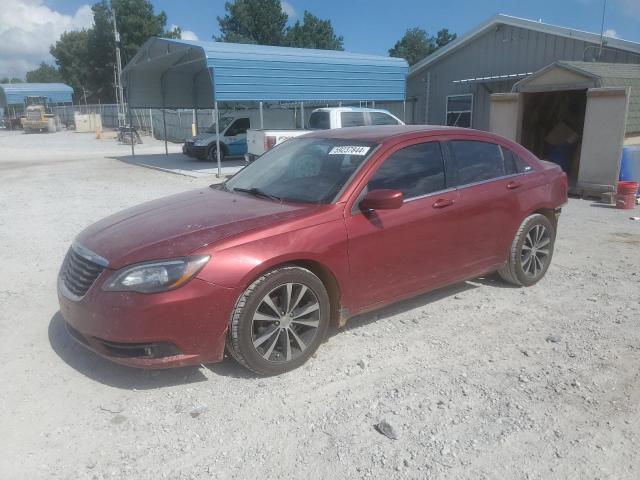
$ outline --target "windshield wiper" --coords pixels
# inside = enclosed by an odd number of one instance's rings
[[[272,199],[270,200],[281,201],[283,200],[280,197],[273,195],[267,193],[255,187],[249,188],[234,187],[233,191],[252,194],[252,195]]]

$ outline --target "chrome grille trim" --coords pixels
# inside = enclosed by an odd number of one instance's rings
[[[64,296],[73,300],[79,300],[84,296],[108,264],[106,260],[88,249],[76,243],[74,243],[69,250],[63,263],[59,277],[58,285],[61,292]]]

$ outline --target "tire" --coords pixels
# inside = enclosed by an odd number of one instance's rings
[[[210,146],[207,152],[207,159],[212,162],[217,162],[217,156],[216,152],[217,150],[215,142],[214,144]],[[224,161],[225,157],[225,150],[223,146],[221,144],[221,148],[220,157],[221,162]]]
[[[517,232],[512,244],[507,262],[498,272],[501,278],[507,282],[519,286],[532,286],[543,278],[550,265],[554,249],[556,230],[552,223],[542,214],[532,214],[523,221]]]
[[[271,271],[254,281],[239,298],[232,313],[227,338],[227,350],[240,364],[257,374],[267,376],[282,374],[303,365],[324,340],[330,319],[330,303],[328,294],[321,280],[309,270],[294,266],[285,266]],[[281,311],[276,312],[269,305],[268,297],[272,305]]]

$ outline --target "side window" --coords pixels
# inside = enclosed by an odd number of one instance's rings
[[[341,112],[341,127],[348,127],[363,126],[365,125],[364,116],[364,112]]]
[[[250,122],[249,118],[239,118],[233,122],[233,123],[228,129],[225,136],[235,136],[241,134],[245,134],[250,127]]]
[[[449,126],[453,126],[470,128],[472,123],[473,98],[473,94],[465,94],[463,95],[455,95],[447,96],[446,101],[447,112],[446,119],[446,124]]]
[[[451,150],[455,160],[455,169],[457,177],[457,185],[464,185],[492,179],[505,175],[505,168],[500,147],[496,144],[480,141],[455,140],[450,142]]]
[[[523,160],[517,155],[507,148],[501,147],[504,160],[505,170],[506,174],[512,174],[523,173],[532,170],[532,167]]]
[[[385,189],[401,190],[406,200],[415,197],[446,189],[443,157],[440,142],[429,142],[407,147],[396,152],[385,160],[368,184],[368,190]]]
[[[398,122],[391,116],[385,113],[379,112],[370,112],[371,124],[374,125],[398,125]]]
[[[330,129],[330,113],[326,111],[316,111],[318,112],[313,112],[310,116],[308,125],[310,129]]]

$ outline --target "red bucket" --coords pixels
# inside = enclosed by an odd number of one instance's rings
[[[622,194],[618,193],[616,196],[616,207],[619,209],[634,209],[636,204],[636,194],[632,193]]]
[[[638,182],[626,181],[619,181],[617,188],[617,193],[620,195],[637,195],[638,189],[640,184]]]

